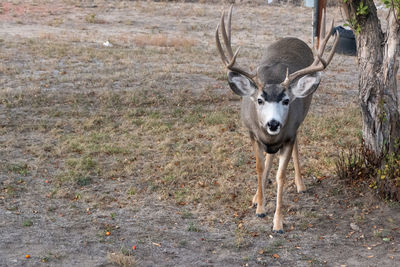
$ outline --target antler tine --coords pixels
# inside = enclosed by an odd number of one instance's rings
[[[234,57],[233,56],[233,52],[231,46],[230,39],[229,41],[228,35],[226,31],[225,24],[224,19],[225,21],[225,12],[222,12],[221,21],[220,23],[221,27],[222,36],[225,44],[226,49],[230,58]],[[230,37],[230,32],[229,35]],[[228,23],[229,25],[229,22]]]
[[[323,38],[321,43],[320,44],[318,51],[318,54],[322,56],[323,53],[325,49],[325,47],[332,34],[332,32],[334,24],[334,20],[332,20],[331,25],[329,31],[329,35]]]
[[[229,70],[238,72],[250,78],[253,78],[257,76],[257,74],[255,74],[249,73],[239,68],[233,66],[235,62],[237,56],[240,50],[240,46],[236,51],[231,61],[227,66],[227,67]]]
[[[228,33],[227,31],[228,36],[229,44],[231,44],[231,20],[233,7],[233,3],[230,7],[228,15]]]
[[[287,68],[286,72],[286,76],[285,80],[281,83],[284,87],[288,87],[288,86],[290,83],[289,72],[289,68]]]
[[[217,27],[215,33],[215,38],[217,49],[223,62],[228,70],[234,71],[244,75],[251,79],[257,76],[257,74],[249,73],[242,69],[238,67],[234,67],[240,48],[239,47],[233,55],[231,44],[231,21],[233,5],[230,6],[228,17],[228,24],[226,30],[225,23],[225,13],[223,10],[220,22]],[[219,29],[221,32],[227,53],[226,56],[224,50],[222,47],[221,42],[219,38]]]
[[[229,61],[228,60],[225,55],[225,53],[224,53],[219,39],[219,35],[218,31],[219,31],[220,24],[219,23],[216,29],[215,37],[216,41],[216,45],[219,52],[221,58],[224,64],[227,65]]]
[[[230,62],[227,66],[228,70],[230,67],[231,69],[234,64],[236,60],[236,58],[240,50],[240,46],[236,51]]]
[[[317,55],[319,60],[325,68],[330,63],[336,50],[336,47],[338,43],[340,36],[338,31],[335,32],[335,39],[331,50],[329,56],[328,54],[327,60],[322,59],[322,55],[325,49],[325,47],[329,39],[332,34],[334,24],[334,20],[332,20],[331,25],[329,29],[329,34],[328,38],[324,38],[322,42],[319,50]]]
[[[336,34],[335,38],[334,43],[329,55],[328,56],[326,63],[326,64],[330,64],[331,61],[335,53],[337,45],[338,45],[338,42],[340,38],[340,35],[338,31],[336,31],[335,36]]]

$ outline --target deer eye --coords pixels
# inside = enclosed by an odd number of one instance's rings
[[[262,99],[258,99],[258,104],[261,105],[263,104],[263,100]]]
[[[283,100],[282,104],[284,105],[288,105],[289,103],[289,99],[284,99],[286,100]]]

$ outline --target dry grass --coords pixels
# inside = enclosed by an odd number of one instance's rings
[[[101,19],[99,19],[95,13],[91,13],[85,16],[85,20],[87,23],[100,24],[105,24],[106,22],[105,20]]]
[[[3,128],[4,134],[29,131],[40,133],[42,145],[31,147],[30,152],[39,156],[39,165],[46,169],[46,161],[56,158],[59,166],[51,172],[50,176],[60,189],[73,186],[78,194],[84,193],[86,201],[97,202],[82,187],[98,184],[100,180],[127,179],[137,181],[135,198],[142,194],[155,193],[163,200],[172,201],[181,205],[201,203],[211,209],[217,206],[227,208],[234,206],[243,212],[247,210],[254,187],[254,180],[247,178],[255,175],[253,155],[246,132],[239,124],[238,108],[232,105],[225,96],[194,95],[187,91],[178,91],[171,94],[157,91],[80,92],[62,95],[50,92],[35,91],[31,94],[1,94],[1,101],[10,108],[17,108],[25,110],[36,109],[36,122],[40,120],[40,124],[26,125],[24,117],[15,116],[14,120],[19,126],[15,127],[10,125]],[[346,116],[349,112],[355,114],[355,108],[345,109],[335,114],[321,115],[310,114],[301,131],[300,136],[301,153],[305,177],[328,175],[333,172],[336,149],[356,143],[358,128],[349,126],[358,118]],[[19,141],[11,139],[6,149],[12,149]],[[70,108],[63,103],[69,103]],[[128,198],[127,194],[121,198]]]
[[[143,35],[138,35],[133,38],[133,43],[141,47],[148,46],[171,47],[182,47],[189,48],[195,45],[196,44],[196,40],[184,37],[185,36],[169,36],[166,34],[141,34]]]
[[[125,255],[124,253],[120,252],[116,253],[109,253],[107,254],[107,258],[109,262],[118,266],[125,267],[129,267],[138,266],[138,264],[133,257],[129,255]]]

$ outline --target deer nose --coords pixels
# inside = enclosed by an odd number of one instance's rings
[[[280,123],[279,122],[275,120],[272,120],[267,123],[267,128],[268,126],[269,130],[274,131],[276,131],[280,125]]]

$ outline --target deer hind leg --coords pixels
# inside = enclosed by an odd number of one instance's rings
[[[298,143],[297,138],[296,140],[293,147],[292,155],[294,164],[295,174],[295,183],[297,188],[297,192],[299,193],[303,193],[306,191],[306,187],[301,176],[301,171],[299,162],[298,147]]]
[[[264,187],[266,174],[265,170],[271,169],[270,168],[270,163],[265,169],[264,166],[264,159],[265,159],[263,150],[261,149],[255,140],[252,140],[254,152],[256,157],[257,182],[257,190],[255,195],[254,195],[252,203],[253,203],[253,207],[257,207],[256,212],[256,216],[263,218],[266,215],[264,201],[265,203]],[[269,157],[266,158],[269,160]]]
[[[277,190],[276,205],[276,209],[273,222],[273,232],[283,233],[283,218],[281,210],[282,208],[282,201],[284,184],[286,179],[285,174],[287,167],[292,151],[293,147],[293,143],[288,143],[281,148],[279,158],[279,165],[277,174],[276,178],[277,182]]]

